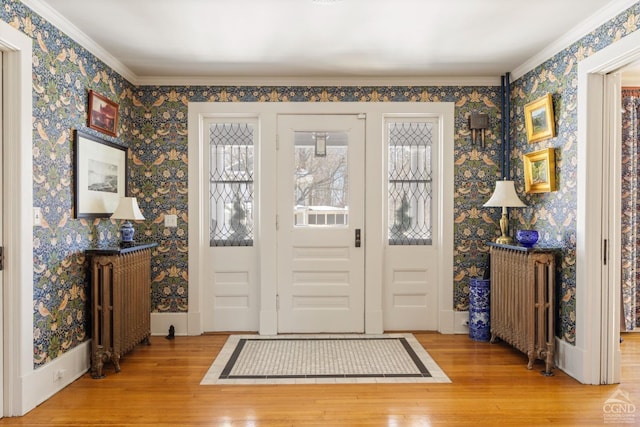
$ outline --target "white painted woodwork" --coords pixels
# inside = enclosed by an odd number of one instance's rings
[[[14,142],[3,146],[3,186],[12,190],[3,195],[3,220],[4,226],[3,241],[6,253],[12,253],[6,258],[3,279],[4,284],[13,284],[3,288],[4,315],[3,336],[5,350],[3,395],[5,416],[23,415],[65,385],[53,384],[50,376],[47,384],[34,385],[33,352],[33,239],[32,216],[33,201],[32,136],[33,129],[32,118],[32,39],[5,22],[0,21],[0,48],[3,54],[3,123],[2,132],[3,140]]]
[[[608,185],[603,186],[603,195],[602,206],[608,206],[603,211],[603,236],[608,242],[608,262],[603,268],[603,283],[602,306],[603,318],[612,320],[605,324],[602,331],[603,341],[610,344],[603,347],[601,366],[601,375],[600,382],[604,384],[620,382],[620,367],[621,355],[620,350],[621,308],[621,227],[622,213],[621,209],[622,123],[622,111],[621,75],[618,71],[605,75],[605,106],[603,120],[604,133],[603,162],[604,176],[610,177]]]
[[[364,153],[365,179],[364,195],[366,218],[366,231],[363,226],[364,270],[364,332],[370,334],[383,333],[384,291],[387,229],[385,212],[387,177],[384,170],[384,134],[382,125],[387,117],[429,117],[438,121],[438,154],[433,159],[434,165],[440,172],[433,202],[443,211],[438,216],[433,237],[437,270],[436,295],[437,330],[444,333],[461,333],[460,313],[453,311],[453,195],[454,103],[349,103],[297,103],[279,102],[275,103],[189,103],[189,304],[186,322],[182,327],[190,336],[204,332],[205,312],[213,308],[207,287],[212,286],[209,269],[208,209],[209,197],[203,186],[208,186],[203,148],[205,121],[214,118],[256,118],[260,127],[258,150],[254,156],[258,160],[255,182],[256,218],[254,219],[257,274],[255,278],[259,291],[259,303],[250,309],[259,311],[257,332],[265,335],[278,333],[278,313],[276,309],[278,274],[278,262],[276,246],[277,182],[277,159],[276,140],[278,115],[362,115],[366,134],[366,148]],[[230,262],[225,271],[249,271],[242,268],[236,269]],[[166,326],[168,319],[158,320],[160,325]],[[420,265],[421,269],[429,269],[428,265]]]
[[[361,229],[363,242],[367,236],[364,227],[364,172],[365,122],[356,115],[283,115],[278,117],[278,229],[277,233],[278,269],[278,333],[303,332],[364,332],[364,297],[365,291],[364,270],[365,246],[355,247],[355,229]],[[294,177],[296,165],[294,159],[294,140],[296,131],[334,131],[343,132],[347,134],[348,203],[348,224],[344,226],[294,226]]]
[[[256,118],[221,117],[208,119],[204,122],[203,131],[204,141],[201,155],[204,160],[204,169],[207,173],[201,178],[205,181],[202,187],[205,213],[202,225],[203,234],[202,238],[205,245],[206,259],[203,269],[205,282],[204,297],[203,325],[206,332],[234,331],[256,331],[259,327],[259,303],[258,252],[255,238],[258,234],[258,227],[254,231],[254,246],[209,246],[209,239],[211,212],[209,177],[211,157],[209,153],[209,125],[215,123],[246,122],[254,124],[258,135]],[[256,155],[259,150],[259,141],[256,137],[254,141],[254,148]],[[258,176],[258,164],[254,168],[254,175]]]
[[[423,116],[413,117],[394,116],[385,120],[386,123],[403,121],[414,122],[426,121],[434,123],[430,158],[431,162],[432,192],[430,204],[431,210],[432,242],[428,245],[385,245],[385,254],[384,258],[385,274],[383,289],[383,299],[384,327],[385,331],[404,330],[438,330],[438,291],[439,269],[438,256],[443,247],[440,240],[442,236],[439,231],[441,210],[440,198],[441,184],[439,157],[442,151],[440,134],[441,128],[438,117]],[[383,150],[385,157],[385,176],[388,176],[388,163],[387,159],[389,141],[385,139]],[[389,209],[385,209],[385,214],[389,215]],[[389,222],[385,215],[385,225]],[[386,186],[383,191],[386,195]]]
[[[560,345],[557,361],[559,367],[581,382],[588,384],[615,383],[620,377],[620,365],[617,360],[619,337],[610,331],[615,331],[614,323],[619,323],[619,300],[615,298],[622,292],[619,280],[611,282],[607,267],[603,262],[602,252],[604,236],[603,230],[609,229],[605,219],[612,212],[604,213],[607,203],[604,198],[616,185],[608,160],[612,133],[605,134],[605,130],[609,130],[611,114],[620,110],[620,104],[612,105],[614,99],[606,94],[606,75],[640,60],[640,32],[633,32],[619,41],[610,45],[578,63],[578,120],[577,195],[576,288],[576,345]],[[615,266],[617,261],[610,259],[611,265]],[[609,255],[620,256],[609,250]],[[608,365],[606,373],[602,364]]]

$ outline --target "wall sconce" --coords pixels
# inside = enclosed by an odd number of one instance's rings
[[[482,113],[471,113],[469,120],[469,127],[471,132],[471,136],[472,144],[477,144],[478,137],[480,137],[481,143],[481,147],[484,148],[485,144],[485,131],[489,126],[489,119],[488,114]]]
[[[328,132],[313,132],[312,137],[315,141],[315,157],[322,157],[326,156],[326,145],[328,137]]]

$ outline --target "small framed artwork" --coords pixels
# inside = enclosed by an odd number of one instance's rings
[[[74,153],[75,157],[74,170],[75,192],[74,198],[75,212],[75,218],[94,218],[109,217],[115,210],[121,198],[126,196],[127,182],[127,148],[118,145],[81,131],[74,130]]]
[[[525,123],[528,143],[533,143],[557,136],[556,135],[552,98],[550,92],[544,96],[534,101],[529,103],[524,106]]]
[[[553,147],[541,150],[523,155],[524,169],[525,193],[540,193],[556,191],[555,168],[555,153]]]
[[[118,116],[119,105],[103,96],[91,90],[90,90],[88,95],[89,99],[89,109],[88,126],[93,129],[114,137],[117,137]]]

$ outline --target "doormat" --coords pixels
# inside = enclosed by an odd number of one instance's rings
[[[385,334],[381,335],[288,335],[270,336],[248,335],[231,335],[202,380],[200,385],[233,384],[304,384],[393,383],[447,383],[451,381],[412,334]]]

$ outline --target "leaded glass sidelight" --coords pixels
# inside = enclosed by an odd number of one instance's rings
[[[237,123],[214,123],[209,125],[210,164],[210,246],[253,246],[254,182],[254,141],[256,130],[253,123],[239,122]]]
[[[432,240],[431,204],[432,198],[432,145],[434,137],[434,123],[427,121],[396,121],[387,123],[388,155],[388,240],[390,245],[430,245]]]

